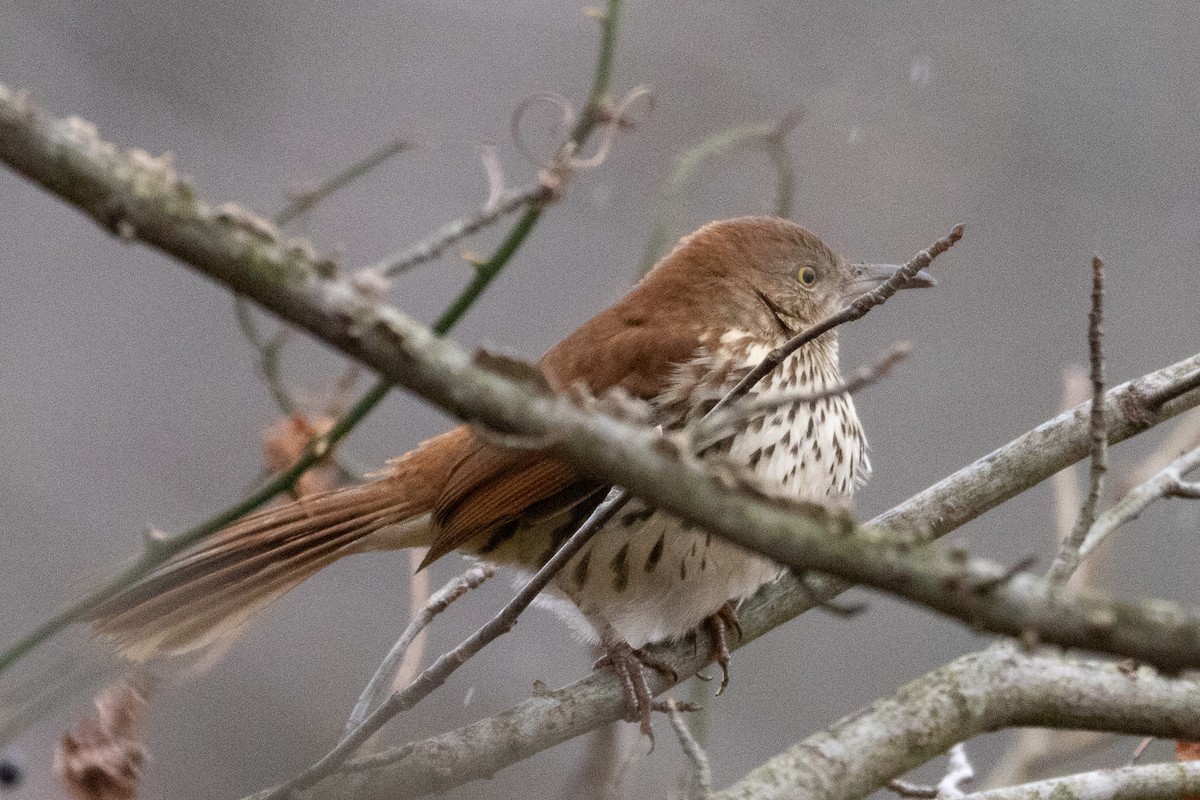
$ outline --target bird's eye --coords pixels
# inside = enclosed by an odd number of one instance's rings
[[[817,276],[815,271],[812,267],[806,266],[800,269],[798,273],[798,279],[803,286],[810,287],[815,284]]]

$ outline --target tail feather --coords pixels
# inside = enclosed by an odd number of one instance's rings
[[[254,614],[329,564],[349,554],[378,547],[370,541],[371,534],[386,531],[387,548],[429,545],[430,529],[422,520],[429,506],[422,498],[405,498],[395,478],[313,496],[279,508],[266,510],[236,523],[211,538],[195,552],[182,556],[96,608],[91,616],[96,633],[112,641],[125,656],[141,662],[156,655],[188,652],[237,633]]]

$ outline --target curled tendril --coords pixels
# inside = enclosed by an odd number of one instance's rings
[[[575,169],[589,169],[597,167],[605,161],[619,128],[635,126],[626,117],[629,110],[639,99],[648,98],[648,107],[653,108],[654,96],[650,87],[642,85],[631,89],[611,110],[605,109],[603,118],[607,122],[595,153],[587,158],[572,157],[571,167]]]
[[[577,119],[577,113],[571,103],[561,95],[549,92],[539,92],[521,101],[514,110],[511,121],[511,135],[518,152],[536,166],[544,170],[553,168]],[[522,129],[522,120],[533,107],[547,106],[558,112],[558,118],[553,134],[556,145],[554,159],[548,160],[534,155],[527,145]]]
[[[552,93],[538,93],[522,101],[514,111],[511,124],[512,137],[518,152],[539,168],[538,182],[550,201],[561,195],[570,176],[575,170],[596,168],[606,160],[618,129],[633,126],[626,116],[631,106],[642,98],[649,97],[653,101],[651,90],[645,86],[638,86],[631,90],[614,106],[606,105],[598,109],[601,121],[607,124],[595,152],[587,158],[577,156],[578,144],[570,138],[570,132],[575,126],[579,116],[574,106],[562,96]],[[527,145],[522,130],[522,121],[529,110],[536,106],[548,106],[559,113],[553,135],[557,143],[552,159],[535,156]]]

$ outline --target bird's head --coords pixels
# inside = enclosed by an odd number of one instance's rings
[[[710,298],[713,308],[728,309],[734,316],[729,327],[750,326],[764,333],[789,335],[800,331],[833,314],[864,293],[875,288],[896,273],[898,266],[881,264],[852,264],[828,248],[816,235],[785,219],[768,217],[744,217],[709,223],[684,239],[656,270],[671,273],[677,282],[692,281]],[[931,274],[921,270],[905,288],[934,286],[935,282]]]

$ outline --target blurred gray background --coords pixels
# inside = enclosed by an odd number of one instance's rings
[[[1200,245],[1200,11],[1193,2],[825,3],[780,0],[628,1],[621,27],[614,90],[650,83],[658,104],[597,169],[581,175],[454,337],[535,356],[624,291],[639,261],[660,186],[680,152],[725,127],[774,120],[799,105],[808,115],[790,138],[798,170],[794,217],[852,259],[902,261],[961,220],[968,237],[937,265],[940,289],[900,298],[843,334],[845,364],[856,365],[899,337],[914,340],[915,355],[860,401],[877,475],[860,497],[863,514],[877,513],[1057,412],[1062,366],[1084,360],[1089,257],[1100,252],[1108,262],[1108,370],[1115,383],[1196,352],[1199,292],[1194,276]],[[524,97],[549,90],[580,101],[590,84],[598,31],[578,2],[492,2],[161,2],[0,0],[0,81],[27,89],[54,113],[91,119],[109,141],[174,156],[204,198],[273,213],[290,185],[323,178],[398,134],[423,143],[326,203],[301,226],[323,250],[338,248],[355,267],[383,256],[483,202],[486,186],[479,147],[494,142],[514,186],[533,174],[508,137],[510,113]],[[241,496],[261,472],[260,432],[276,418],[223,289],[147,248],[123,245],[44,192],[0,169],[0,512],[0,645],[7,644],[136,553],[147,525],[178,532]],[[198,678],[163,686],[152,706],[147,797],[236,797],[293,775],[333,743],[358,692],[407,619],[406,555],[345,560],[273,607],[217,667]],[[871,611],[850,621],[812,613],[734,655],[732,689],[710,706],[710,747],[719,786],[806,734],[985,640],[922,611],[861,592]],[[557,621],[536,610],[426,702],[384,731],[387,741],[405,741],[469,722],[526,698],[535,678],[555,687],[587,674],[592,657]],[[1111,579],[1116,590],[1194,600],[1196,509],[1164,504],[1125,531]],[[714,218],[768,210],[774,181],[760,153],[742,153],[708,165],[687,194],[675,236]],[[1005,560],[1051,552],[1050,492],[1042,486],[959,533],[975,551]],[[349,460],[372,468],[450,424],[444,415],[397,391],[344,447]],[[573,796],[582,740],[450,793],[454,797]],[[60,797],[49,768],[51,744],[90,704],[82,695],[14,744],[28,781],[13,797]],[[398,281],[393,298],[408,313],[432,321],[469,274],[455,253]],[[504,579],[455,606],[431,630],[431,652],[454,645],[510,594]],[[319,399],[341,371],[336,355],[297,336],[285,366],[300,394]],[[629,768],[628,795],[660,798],[673,786],[680,759],[664,721],[657,751]],[[102,651],[74,630],[0,683],[45,673],[60,658],[96,660]],[[1117,475],[1154,444],[1150,436],[1113,452]],[[1004,737],[971,745],[978,766],[986,768]],[[462,568],[452,558],[432,569],[435,586]],[[486,253],[500,228],[462,247]],[[1123,763],[1129,751],[1116,748],[1097,763]]]

